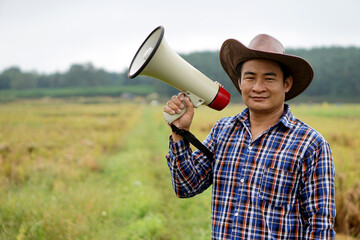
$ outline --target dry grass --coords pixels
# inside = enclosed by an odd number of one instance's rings
[[[153,233],[154,239],[176,239],[171,237],[185,227],[187,236],[192,236],[195,232],[203,236],[197,239],[208,239],[209,229],[208,223],[210,192],[193,200],[170,202],[173,196],[164,158],[168,135],[170,131],[162,118],[162,107],[152,108],[131,104],[109,102],[97,104],[30,101],[0,105],[0,192],[6,193],[0,196],[0,237],[12,236],[4,239],[107,239],[111,236],[130,236],[132,231],[137,231],[136,240]],[[337,210],[336,223],[337,239],[343,240],[360,238],[360,151],[360,105],[301,105],[290,107],[296,116],[316,129],[328,140],[332,148],[336,170],[336,204]],[[197,109],[191,131],[200,139],[204,139],[215,122],[222,117],[236,114],[243,109],[244,105],[231,105],[220,112],[204,107]],[[129,131],[139,134],[135,137],[128,139]],[[140,130],[137,124],[148,124]],[[144,115],[144,108],[152,113]],[[118,152],[114,158],[108,156]],[[170,206],[173,211],[166,211]],[[166,231],[169,227],[173,232]],[[146,136],[152,139],[142,139]],[[184,215],[189,216],[184,221]]]
[[[27,180],[34,171],[51,171],[59,175],[80,175],[83,169],[91,171],[101,171],[102,167],[97,160],[102,156],[120,148],[122,144],[119,137],[135,123],[134,118],[138,117],[139,112],[134,111],[133,105],[122,106],[115,104],[84,104],[44,103],[36,102],[13,103],[0,106],[0,182],[3,187],[8,183],[20,183]]]

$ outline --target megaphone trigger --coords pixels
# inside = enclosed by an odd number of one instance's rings
[[[197,108],[204,104],[205,100],[198,96],[188,91],[184,92],[184,94],[190,99],[193,104],[195,108]]]

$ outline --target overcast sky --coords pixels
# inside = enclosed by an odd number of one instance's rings
[[[96,68],[103,68],[108,71],[121,72],[127,69],[137,49],[152,30],[160,25],[165,26],[165,38],[174,51],[181,53],[208,50],[219,50],[223,41],[229,38],[235,38],[247,45],[254,36],[260,33],[267,33],[277,38],[288,48],[330,46],[360,46],[360,0],[253,0],[249,1],[237,0],[135,0],[0,0],[0,72],[11,66],[18,66],[24,71],[35,71],[42,73],[62,72],[68,70],[71,64],[92,62]]]

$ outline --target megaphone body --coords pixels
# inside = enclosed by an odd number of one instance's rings
[[[227,106],[230,100],[230,94],[221,86],[210,79],[187,62],[170,48],[164,38],[164,28],[160,25],[149,35],[138,50],[130,65],[128,74],[129,78],[134,78],[139,75],[154,77],[172,86],[185,93],[190,99],[195,107],[198,107],[204,104],[216,110],[221,110]],[[183,109],[181,113],[172,115],[164,113],[165,120],[170,123],[177,119],[185,113],[187,109]]]

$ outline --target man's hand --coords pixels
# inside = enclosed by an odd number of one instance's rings
[[[183,129],[188,131],[190,130],[190,126],[194,115],[194,110],[193,105],[189,98],[184,95],[184,93],[179,93],[178,96],[174,96],[168,101],[166,106],[164,108],[164,112],[171,114],[180,113],[182,109],[186,106],[186,113],[184,114],[178,119],[171,123],[173,124],[180,129]],[[178,141],[182,139],[182,137],[174,133],[173,134],[173,141],[177,142]]]

